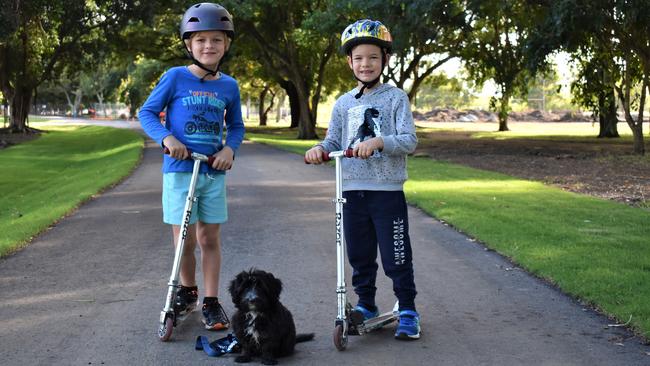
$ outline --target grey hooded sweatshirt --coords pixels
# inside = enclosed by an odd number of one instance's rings
[[[403,183],[407,180],[406,155],[414,151],[417,143],[414,123],[408,97],[403,90],[388,84],[380,84],[358,99],[353,96],[359,91],[357,87],[337,99],[333,109],[326,138],[319,145],[325,150],[329,152],[352,148],[361,141],[380,135],[385,145],[382,151],[377,151],[367,159],[351,158],[342,160],[343,180],[343,191],[355,190],[396,191],[403,190]]]

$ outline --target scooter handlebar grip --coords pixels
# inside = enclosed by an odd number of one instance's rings
[[[323,163],[331,160],[327,152],[323,151],[321,151],[322,155],[321,155]],[[306,156],[304,159],[304,163],[307,164],[311,164],[311,163],[307,161]]]
[[[353,151],[353,149],[347,149],[343,151],[343,156],[347,158],[351,158],[354,156]],[[322,161],[325,162],[332,160],[332,158],[330,157],[328,152],[322,151]],[[305,157],[304,160],[305,164],[310,164]]]
[[[213,156],[209,156],[207,162],[208,165],[211,166],[215,160],[215,157]],[[164,147],[164,151],[163,149],[164,154],[168,155],[170,154],[170,150],[166,147]],[[192,151],[189,149],[187,149],[187,150],[191,157]]]
[[[165,147],[164,147],[163,151],[165,155],[169,155],[170,153],[170,152],[169,148]],[[192,153],[193,152],[189,149],[186,150],[189,152],[187,153],[191,155]]]

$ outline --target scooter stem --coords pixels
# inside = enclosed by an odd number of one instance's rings
[[[335,159],[336,185],[335,211],[336,215],[335,219],[336,233],[337,257],[337,301],[338,305],[337,316],[337,320],[342,320],[345,325],[346,313],[345,311],[347,302],[346,295],[345,272],[345,244],[343,216],[343,205],[346,201],[342,196],[342,173],[341,160],[345,155],[343,151],[329,153]]]
[[[193,170],[187,197],[184,209],[183,219],[175,250],[174,260],[172,270],[168,284],[168,291],[165,305],[164,312],[169,312],[173,310],[172,299],[174,295],[174,292],[179,285],[179,280],[180,264],[188,228],[190,224],[190,219],[193,205],[196,200],[194,194],[195,190],[201,163],[204,156],[198,157],[193,156],[194,160]]]

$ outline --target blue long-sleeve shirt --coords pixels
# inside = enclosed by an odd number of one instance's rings
[[[235,79],[223,73],[219,79],[202,81],[190,72],[186,66],[171,68],[164,74],[139,111],[138,116],[145,132],[155,141],[162,146],[163,139],[172,134],[192,151],[210,156],[223,149],[223,134],[224,120],[227,134],[225,144],[236,152],[243,139],[245,130],[241,112],[241,106],[239,88]],[[192,172],[193,160],[180,161],[165,155],[162,168],[163,172]],[[201,164],[201,172],[224,173],[213,169],[206,164]],[[159,115],[166,107],[166,120],[164,125],[160,123]]]

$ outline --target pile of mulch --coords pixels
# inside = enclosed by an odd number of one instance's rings
[[[425,112],[413,111],[414,119],[430,122],[496,122],[497,118],[496,114],[492,112],[483,110],[467,110],[463,111],[454,109],[435,109]],[[514,121],[543,122],[592,122],[592,115],[571,111],[555,111],[555,112],[536,110],[529,110],[521,112],[511,112],[508,116],[509,120]]]

